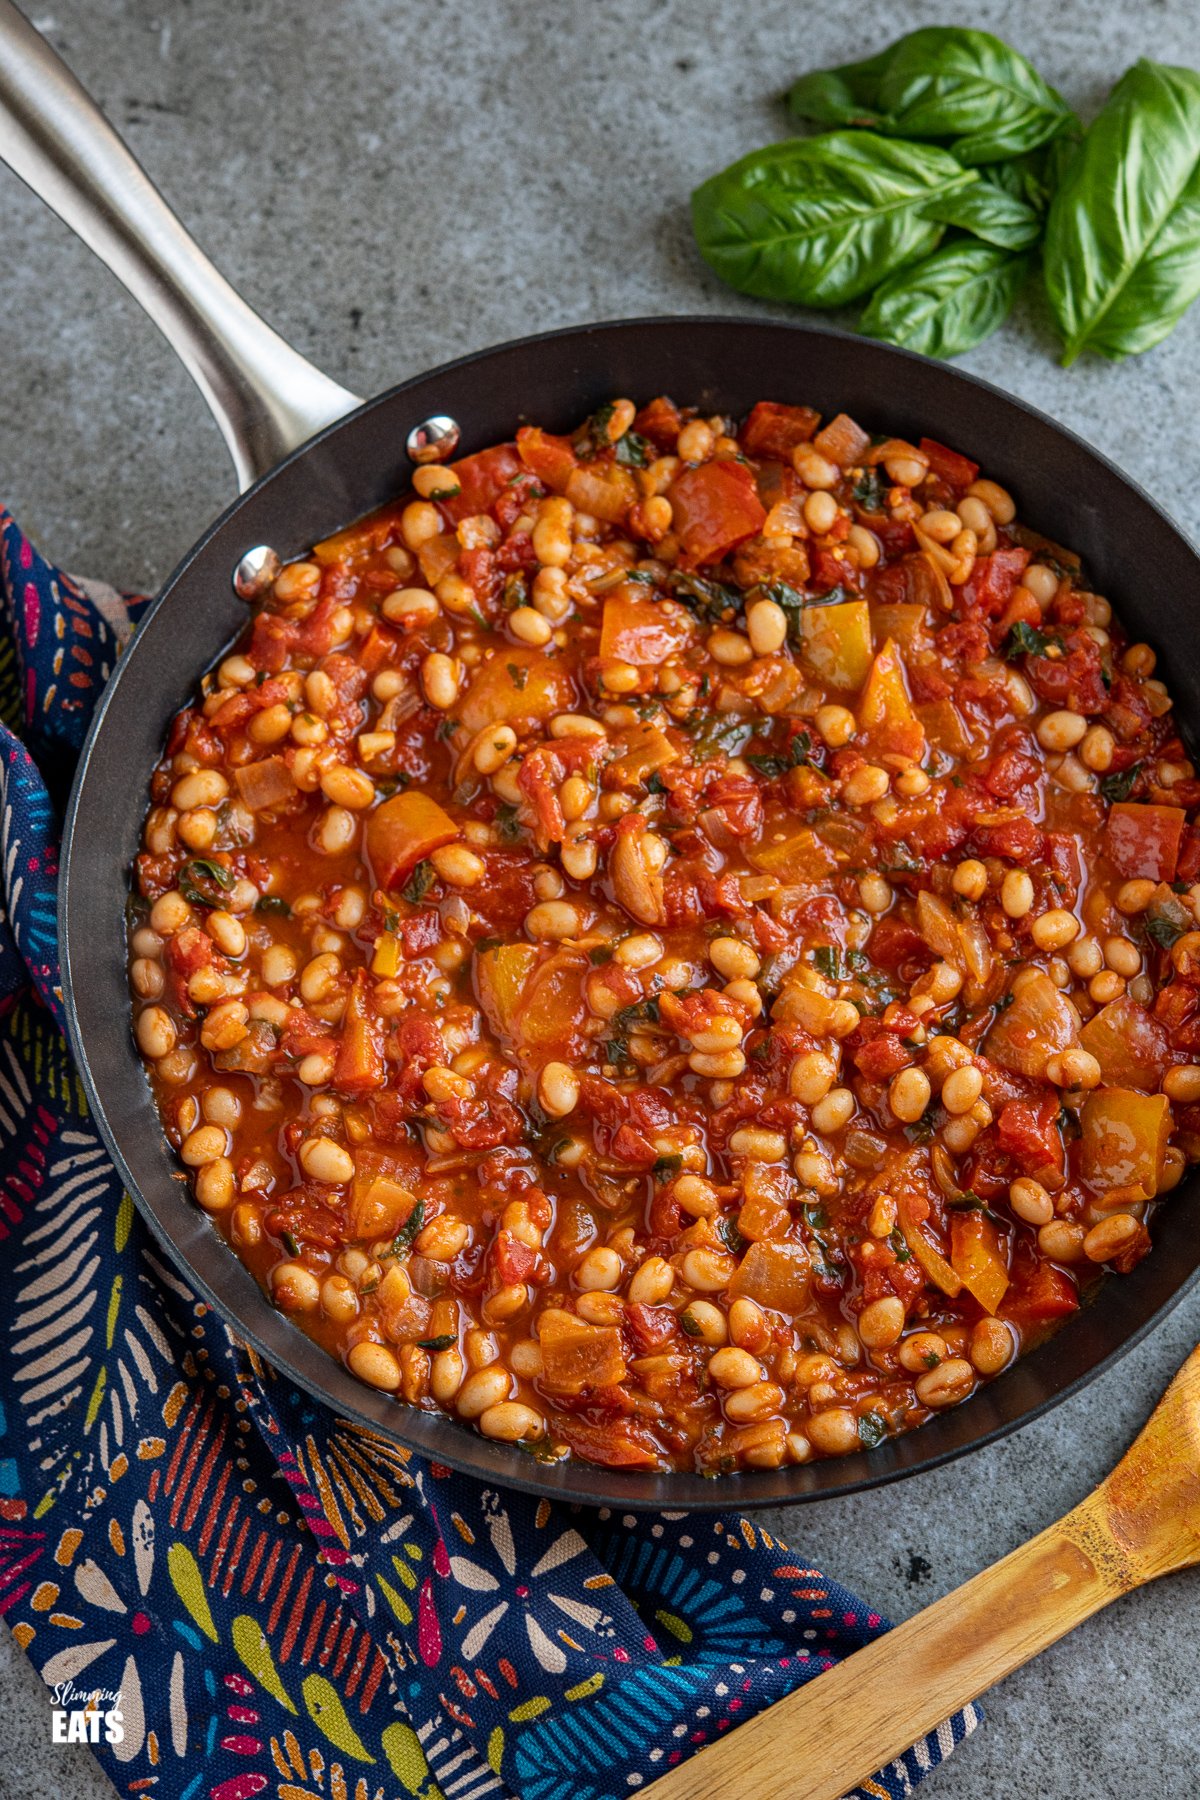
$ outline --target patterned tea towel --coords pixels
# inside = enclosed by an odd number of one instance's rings
[[[344,1421],[292,1388],[235,1338],[163,1257],[123,1190],[90,1120],[63,1040],[55,937],[56,820],[94,703],[143,604],[52,569],[0,512],[0,1176],[0,1610],[67,1717],[101,1689],[98,1755],[119,1792],[180,1800],[507,1800],[624,1800],[683,1758],[888,1629],[884,1618],[745,1518],[572,1510],[492,1488],[420,1459],[382,1433]],[[855,1792],[903,1797],[980,1721],[969,1706]]]

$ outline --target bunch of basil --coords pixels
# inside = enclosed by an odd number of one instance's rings
[[[1116,359],[1151,348],[1168,334],[1200,291],[1200,75],[1142,59],[1123,76],[1087,131],[1029,61],[991,34],[967,28],[931,27],[914,31],[871,59],[802,76],[789,91],[788,106],[795,118],[835,129],[756,150],[702,184],[691,197],[694,229],[701,254],[723,281],[757,297],[826,309],[869,298],[859,324],[865,333],[932,355],[952,356],[976,346],[1003,322],[1040,254],[1043,281],[1069,364],[1085,349]]]

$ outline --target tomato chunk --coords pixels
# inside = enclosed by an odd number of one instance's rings
[[[516,440],[520,461],[554,492],[565,493],[568,482],[579,461],[569,440],[554,435],[535,427],[521,427]]]
[[[1179,807],[1120,802],[1111,807],[1104,833],[1104,849],[1119,873],[1127,879],[1143,878],[1169,882],[1174,880],[1186,813]]]
[[[921,437],[918,447],[928,459],[931,471],[959,493],[964,492],[978,477],[979,465],[966,457],[931,438]]]
[[[702,563],[719,561],[747,538],[761,530],[766,514],[755,489],[753,472],[745,465],[732,460],[720,460],[685,469],[673,482],[667,494],[673,509],[673,527],[678,536],[687,565],[694,567]]]
[[[808,406],[794,406],[773,402],[759,402],[753,408],[742,430],[740,440],[747,455],[790,461],[792,451],[799,445],[812,439],[820,421],[820,414]]]

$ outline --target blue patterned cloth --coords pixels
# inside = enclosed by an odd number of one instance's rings
[[[95,1747],[118,1791],[170,1800],[402,1800],[506,1800],[619,1800],[888,1628],[881,1616],[745,1518],[573,1511],[466,1479],[320,1407],[260,1362],[166,1263],[123,1192],[90,1120],[64,1044],[55,937],[56,819],[96,699],[143,604],[52,569],[0,512],[0,1016],[0,1611],[60,1701],[119,1689],[120,1740]],[[979,1722],[968,1707],[855,1793],[902,1797]]]

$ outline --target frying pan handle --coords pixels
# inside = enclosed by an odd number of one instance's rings
[[[225,437],[242,491],[321,428],[356,408],[362,402],[307,362],[246,304],[189,237],[149,178],[58,55],[9,0],[0,0],[0,158],[62,218],[117,276],[163,332],[197,384]]]

